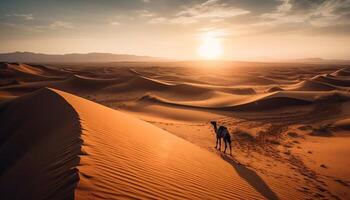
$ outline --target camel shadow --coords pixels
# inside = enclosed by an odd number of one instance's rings
[[[254,189],[266,198],[270,200],[278,200],[279,198],[259,175],[254,171],[234,161],[233,159],[226,155],[221,155],[221,157],[232,165],[237,172],[241,178],[245,179]]]

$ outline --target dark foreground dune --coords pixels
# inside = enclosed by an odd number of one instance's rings
[[[77,167],[79,163],[79,155],[81,151],[82,140],[80,139],[81,131],[78,114],[65,100],[56,93],[44,88],[43,90],[0,104],[0,118],[1,122],[0,137],[1,146],[0,150],[1,164],[0,192],[3,199],[71,199],[74,195],[74,190],[79,179]]]

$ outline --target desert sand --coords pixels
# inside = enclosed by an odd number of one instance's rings
[[[54,199],[115,199],[128,198],[151,199],[350,199],[350,162],[347,158],[350,152],[349,140],[350,122],[350,69],[345,65],[287,63],[145,63],[137,65],[125,63],[106,64],[106,66],[82,65],[47,65],[16,63],[0,63],[0,119],[2,123],[0,131],[0,153],[2,159],[0,185],[1,194],[7,199],[43,199],[47,198]],[[214,148],[215,144],[215,134],[210,124],[211,119],[227,127],[233,140],[232,156]]]

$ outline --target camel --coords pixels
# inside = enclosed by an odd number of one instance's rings
[[[228,129],[224,126],[219,126],[221,127],[217,128],[217,123],[218,122],[214,121],[209,122],[213,125],[215,133],[216,133],[216,145],[215,147],[216,149],[219,142],[219,150],[221,150],[221,138],[223,138],[225,145],[224,153],[226,153],[227,143],[228,143],[230,150],[230,155],[232,155],[231,152],[231,138]]]

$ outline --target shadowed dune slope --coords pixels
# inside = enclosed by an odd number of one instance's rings
[[[44,89],[0,104],[0,119],[3,123],[0,132],[0,154],[1,158],[0,175],[0,192],[3,199],[72,199],[74,194],[76,199],[119,199],[123,198],[190,199],[264,199],[261,195],[238,174],[232,166],[215,155],[150,124],[122,113],[84,99],[64,92],[52,89]]]
[[[75,167],[79,162],[78,154],[80,153],[81,143],[80,135],[81,129],[77,114],[71,106],[61,97],[56,93],[47,89],[43,89],[34,93],[20,97],[10,101],[5,102],[0,105],[0,118],[1,122],[0,135],[0,189],[1,199],[72,199],[74,196],[74,189],[79,178]]]

